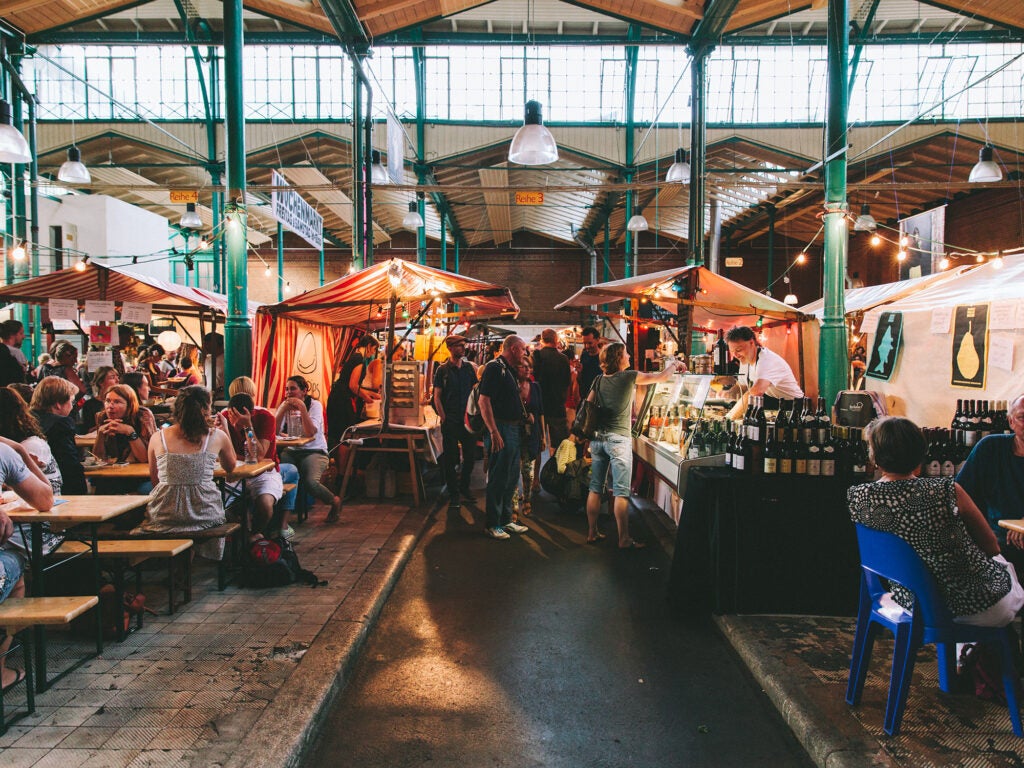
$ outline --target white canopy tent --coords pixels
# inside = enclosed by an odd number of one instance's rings
[[[865,312],[873,308],[900,300],[917,292],[961,275],[977,266],[973,264],[906,280],[846,290],[844,294],[844,307],[847,315]],[[824,299],[822,298],[798,308],[802,313],[815,316],[820,322],[824,315]]]

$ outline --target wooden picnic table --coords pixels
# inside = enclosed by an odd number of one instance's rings
[[[285,448],[298,448],[306,445],[312,442],[316,438],[313,436],[303,436],[299,437],[283,436],[277,436],[276,443],[278,449]]]
[[[97,437],[97,431],[93,431],[83,435],[75,435],[75,443],[77,447],[82,448],[91,449],[95,444]]]
[[[144,480],[149,479],[149,463],[129,462],[131,463],[100,464],[83,467],[89,478],[111,478]],[[270,470],[275,467],[275,461],[268,459],[264,459],[252,464],[239,463],[230,475],[218,465],[214,471],[214,479],[234,482],[250,479]]]

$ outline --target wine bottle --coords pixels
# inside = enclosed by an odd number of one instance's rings
[[[942,462],[941,455],[941,449],[937,441],[936,430],[929,430],[928,441],[928,448],[924,464],[924,470],[923,474],[927,477],[937,477],[941,476],[941,466]]]
[[[811,440],[806,447],[807,453],[807,468],[806,475],[813,477],[817,477],[821,475],[821,448],[817,440],[816,431]]]
[[[816,436],[817,428],[817,418],[813,406],[813,401],[808,397],[804,402],[804,410],[801,418],[802,428],[801,442],[805,445],[810,445],[813,436]]]
[[[831,433],[827,431],[825,440],[821,445],[821,471],[820,473],[822,477],[834,477],[836,473],[835,448],[835,444],[833,443]]]
[[[762,446],[767,437],[767,418],[764,407],[764,400],[763,396],[758,396],[758,407],[755,416],[757,427],[757,433],[759,437],[758,444]]]
[[[971,448],[978,441],[978,433],[979,419],[976,410],[976,401],[972,400],[967,402],[967,409],[964,432],[966,445]]]
[[[748,424],[747,432],[748,438],[756,443],[760,444],[763,439],[760,422],[757,414],[761,410],[760,405],[760,398],[755,396],[751,396],[750,417]]]
[[[780,441],[778,444],[778,452],[777,471],[779,475],[788,475],[793,473],[793,454],[794,444]],[[778,441],[778,434],[776,438]]]
[[[778,445],[775,439],[774,430],[769,428],[763,451],[763,473],[770,476],[778,473]]]
[[[858,480],[862,480],[867,479],[869,470],[869,461],[867,447],[863,440],[862,429],[851,430],[852,434],[850,442],[851,446],[851,473],[852,477]]]
[[[826,409],[825,398],[819,397],[816,415],[817,429],[818,433],[817,438],[818,445],[824,445],[831,427],[831,421],[830,416]]]
[[[732,445],[733,455],[732,466],[734,470],[742,472],[745,471],[744,460],[743,437],[741,428],[737,427],[733,436],[733,447]]]
[[[945,477],[955,477],[956,473],[956,460],[958,452],[954,441],[952,440],[950,432],[943,430],[940,457],[941,461],[940,468],[940,476]]]
[[[990,409],[990,401],[982,401],[982,408],[979,420],[979,437],[985,437],[995,432],[995,425],[992,411]]]
[[[962,422],[964,417],[963,406],[963,399],[957,399],[957,404],[955,413],[951,425],[951,430],[957,431],[962,429]]]
[[[793,461],[793,475],[807,476],[808,451],[808,444],[802,441],[801,442],[793,444],[791,448]]]
[[[780,400],[779,407],[776,415],[775,424],[775,434],[776,442],[781,444],[788,442],[790,434],[789,429],[789,419],[788,408],[789,401],[784,400]]]
[[[714,345],[713,358],[714,364],[713,373],[717,376],[727,376],[729,373],[729,352],[728,347],[724,339],[724,333],[723,329],[718,329],[718,338]]]
[[[971,450],[966,444],[963,431],[956,433],[956,441],[955,470],[956,474],[959,474],[971,452]]]

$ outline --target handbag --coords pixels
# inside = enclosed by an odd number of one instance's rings
[[[602,376],[598,376],[592,387],[595,397],[592,401],[589,397],[581,402],[572,426],[572,433],[587,440],[593,440],[596,434],[607,422],[611,414],[610,409],[600,404],[600,392],[599,387]]]

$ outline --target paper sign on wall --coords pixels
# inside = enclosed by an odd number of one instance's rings
[[[953,309],[950,305],[933,309],[931,314],[930,333],[935,334],[948,334],[950,330],[950,326],[952,319]]]
[[[149,324],[152,316],[152,305],[148,303],[126,301],[122,303],[121,322],[132,324]]]
[[[902,312],[882,312],[876,325],[878,330],[873,341],[871,353],[865,375],[869,377],[886,381],[890,380],[895,369],[901,347],[902,329]]]
[[[90,371],[94,371],[103,366],[113,366],[113,358],[111,349],[103,351],[91,351],[86,354],[87,365]]]
[[[989,345],[989,362],[992,367],[1007,371],[1012,371],[1013,364],[1014,341],[1013,336],[1005,335],[995,335],[990,338]]]
[[[1016,308],[1015,317],[1015,328],[1024,328],[1024,302],[1022,302],[1017,304]]]
[[[50,320],[78,321],[78,302],[74,299],[60,299],[50,298],[48,304],[48,308]]]
[[[860,331],[862,334],[873,333],[877,330],[881,313],[879,310],[871,310],[865,314],[861,322]]]
[[[978,304],[976,305],[960,305],[955,308],[952,350],[952,365],[951,386],[975,389],[985,389],[987,366],[989,304]]]
[[[991,305],[989,319],[989,326],[990,330],[1013,330],[1016,326],[1016,318],[1017,302],[1011,300],[994,302]]]
[[[113,322],[115,319],[115,305],[114,301],[86,300],[83,316],[84,320]]]

